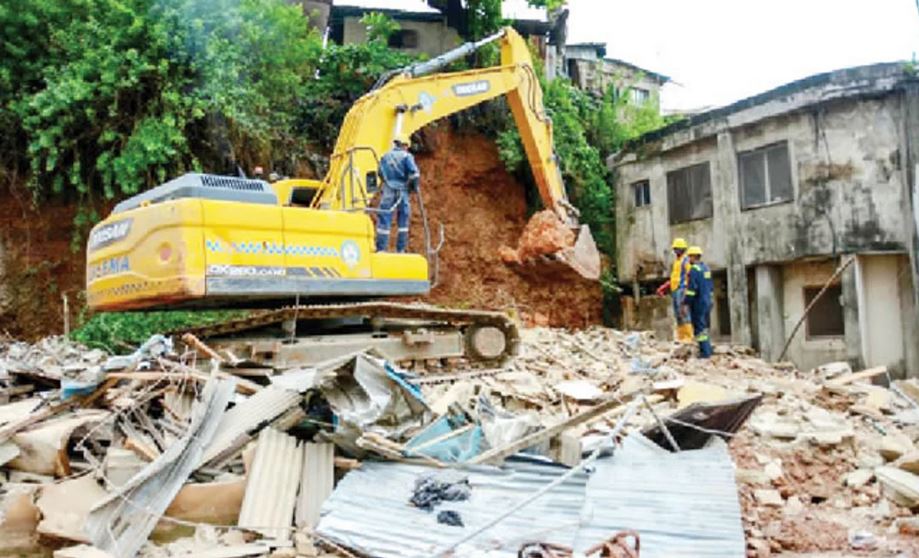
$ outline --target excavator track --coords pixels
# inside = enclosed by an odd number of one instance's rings
[[[517,324],[502,312],[447,309],[428,305],[387,302],[351,303],[300,305],[255,312],[246,317],[174,332],[177,336],[188,333],[205,340],[212,348],[258,366],[288,368],[313,364],[358,350],[374,348],[383,355],[400,362],[462,361],[477,366],[499,366],[517,353],[520,342]],[[327,330],[321,325],[342,320],[358,320],[364,325],[360,331],[342,334]]]

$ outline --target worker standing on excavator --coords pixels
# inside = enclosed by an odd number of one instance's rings
[[[397,213],[397,233],[396,252],[405,253],[408,244],[410,215],[410,205],[409,194],[417,191],[420,181],[420,172],[412,155],[408,150],[409,140],[408,135],[398,135],[394,141],[394,147],[381,157],[379,172],[383,179],[383,187],[376,230],[376,252],[388,251],[389,239],[393,211]]]
[[[675,238],[672,243],[672,248],[675,258],[672,265],[670,279],[662,284],[657,290],[658,296],[665,296],[668,292],[671,294],[676,323],[676,341],[689,343],[693,342],[693,332],[689,314],[683,302],[690,266],[690,262],[686,252],[688,244],[684,238]]]
[[[702,261],[702,249],[697,246],[692,246],[686,251],[691,263],[685,294],[684,302],[689,312],[694,336],[699,346],[701,358],[708,358],[712,356],[712,346],[709,333],[710,319],[710,313],[713,305],[712,301],[713,285],[710,268]]]

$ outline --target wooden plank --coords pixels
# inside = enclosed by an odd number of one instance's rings
[[[850,384],[861,380],[870,379],[887,373],[887,366],[878,366],[854,373],[847,374],[843,376],[832,379],[826,382],[826,385],[836,387]]]
[[[478,464],[499,461],[524,449],[533,446],[551,438],[570,428],[577,426],[611,413],[619,414],[625,411],[626,407],[621,400],[616,399],[606,401],[555,425],[541,430],[498,448],[494,448],[483,453],[468,461],[471,464]]]

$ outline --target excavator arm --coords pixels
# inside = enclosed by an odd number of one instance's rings
[[[410,134],[432,122],[502,95],[506,96],[526,152],[543,203],[570,226],[577,226],[577,212],[568,201],[553,147],[552,121],[545,113],[541,89],[526,42],[513,28],[507,28],[477,43],[468,43],[432,60],[404,68],[357,101],[346,116],[330,162],[330,169],[314,202],[314,207],[349,210],[366,207],[380,156],[391,147],[393,139],[400,133]],[[452,73],[432,73],[487,43],[499,40],[501,49],[501,65]]]

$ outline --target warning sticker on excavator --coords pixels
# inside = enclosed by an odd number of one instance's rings
[[[490,83],[486,80],[479,80],[472,82],[464,83],[453,85],[452,88],[455,95],[460,97],[480,94],[486,92],[490,89]]]
[[[341,244],[340,254],[342,261],[350,268],[355,266],[359,263],[361,255],[360,253],[360,249],[357,243],[351,240],[346,240]]]

